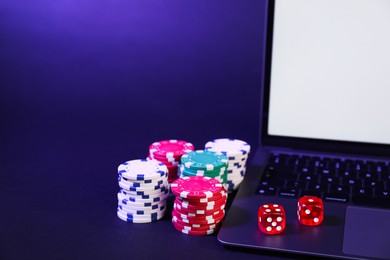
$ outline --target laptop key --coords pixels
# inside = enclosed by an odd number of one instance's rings
[[[375,196],[379,198],[382,198],[390,200],[390,191],[386,189],[377,189],[375,192]]]
[[[277,188],[272,186],[260,186],[257,190],[257,194],[260,195],[262,195],[275,196],[277,191]]]
[[[369,197],[373,196],[373,190],[370,186],[370,188],[360,187],[354,187],[353,190],[353,194],[356,195],[367,196],[371,196]]]
[[[328,192],[330,193],[325,193],[323,198],[325,201],[338,202],[345,203],[349,203],[350,199],[350,197],[348,193],[344,192]]]
[[[350,188],[349,186],[335,185],[331,185],[329,189],[331,193],[332,192],[343,192],[349,194],[350,192]]]
[[[306,188],[306,184],[305,182],[297,181],[288,181],[286,185],[286,188],[291,189],[304,189]]]
[[[308,188],[306,189],[313,191],[326,191],[327,187],[328,186],[322,183],[309,183]]]
[[[319,179],[319,176],[309,174],[305,174],[301,173],[302,174],[299,174],[298,180],[301,181],[312,182],[317,183]]]
[[[291,189],[285,188],[287,189],[280,189],[279,193],[277,194],[282,197],[297,198],[299,194],[299,190],[297,189]]]

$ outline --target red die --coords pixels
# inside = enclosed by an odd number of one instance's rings
[[[297,213],[299,222],[305,225],[312,226],[317,226],[321,224],[323,220],[324,212],[324,207],[321,198],[320,198],[313,196],[304,196],[299,199]]]
[[[260,206],[258,210],[258,223],[259,229],[263,232],[267,234],[279,234],[283,232],[285,228],[286,224],[286,219],[285,212],[283,207],[277,204],[265,204],[261,206]]]

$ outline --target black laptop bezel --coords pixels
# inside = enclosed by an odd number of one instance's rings
[[[260,113],[261,118],[260,121],[260,128],[261,132],[260,139],[260,146],[266,146],[287,147],[292,149],[325,151],[330,152],[371,155],[384,156],[390,156],[390,145],[368,143],[358,142],[340,141],[293,137],[289,137],[273,135],[268,134],[269,104],[270,93],[271,73],[273,34],[275,2],[279,0],[268,0],[267,23],[264,58],[264,67],[261,110]]]

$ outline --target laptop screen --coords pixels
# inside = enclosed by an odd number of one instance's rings
[[[275,0],[274,9],[271,68],[269,78],[268,135],[273,136],[306,138],[381,144],[390,144],[390,0]]]

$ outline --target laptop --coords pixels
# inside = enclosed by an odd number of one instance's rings
[[[260,119],[260,140],[252,162],[239,188],[218,234],[218,240],[225,245],[317,256],[350,259],[390,259],[390,48],[390,0],[268,0],[266,4],[267,12],[266,21],[267,27],[264,45],[264,64]],[[283,206],[287,216],[286,228],[281,235],[268,235],[259,231],[257,215],[259,206],[267,203],[275,203]],[[297,202],[302,195],[315,195],[321,197],[324,203],[324,220],[321,225],[313,227],[300,224],[297,219]]]

